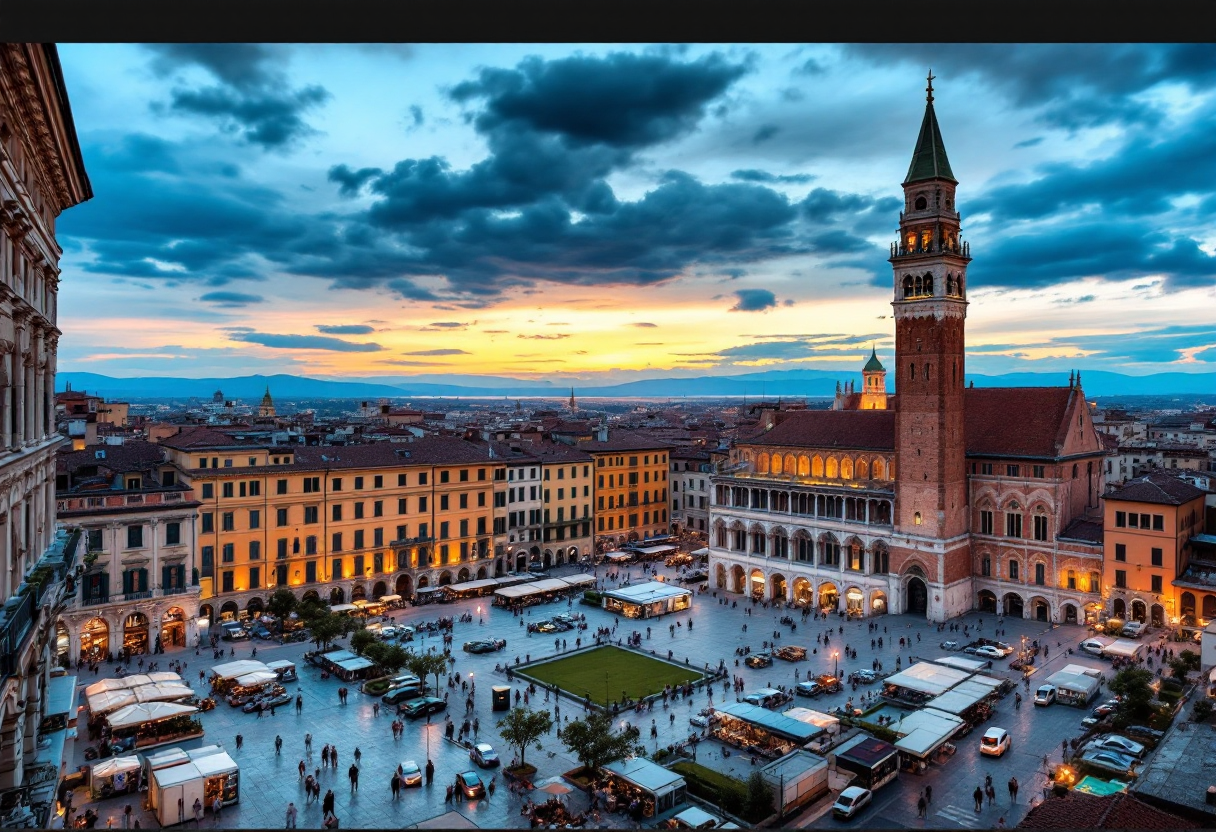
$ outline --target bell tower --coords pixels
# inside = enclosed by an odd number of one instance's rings
[[[894,377],[896,385],[896,486],[892,571],[900,576],[900,610],[923,614],[938,622],[972,608],[964,426],[964,325],[966,313],[966,269],[970,259],[968,245],[960,240],[960,215],[956,209],[956,186],[936,117],[931,72],[928,78],[926,109],[908,173],[903,183],[905,206],[900,215],[899,240],[891,246],[896,334]]]

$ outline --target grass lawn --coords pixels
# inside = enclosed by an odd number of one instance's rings
[[[558,687],[581,698],[589,694],[593,701],[606,705],[619,700],[624,690],[631,700],[662,692],[665,685],[699,681],[705,674],[691,667],[682,667],[613,646],[604,646],[593,650],[528,668],[521,673],[541,683]]]

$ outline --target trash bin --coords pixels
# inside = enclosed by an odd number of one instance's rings
[[[492,693],[492,711],[505,711],[510,709],[511,703],[511,688],[508,686],[493,686],[491,691]]]

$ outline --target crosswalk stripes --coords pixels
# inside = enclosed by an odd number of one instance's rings
[[[949,805],[942,810],[937,812],[936,816],[942,817],[955,822],[964,827],[970,828],[976,826],[976,813],[972,810],[967,810],[953,805]]]

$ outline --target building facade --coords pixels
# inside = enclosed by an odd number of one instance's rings
[[[692,532],[704,538],[708,533],[709,523],[710,479],[713,469],[708,451],[700,448],[685,447],[672,449],[670,453],[671,515],[671,527],[673,532]]]
[[[64,439],[55,431],[54,387],[58,339],[57,312],[61,249],[55,237],[55,221],[63,211],[93,197],[78,143],[57,52],[52,44],[0,43],[0,378],[0,577],[0,597],[5,601],[0,632],[0,790],[20,786],[34,763],[38,728],[43,716],[55,631],[55,612],[75,571],[73,548],[56,535],[55,452]]]
[[[670,444],[630,431],[610,430],[602,424],[591,439],[579,441],[578,447],[594,459],[595,536],[597,552],[608,551],[626,543],[669,534],[669,518],[668,457],[671,448]]]
[[[542,461],[542,522],[540,564],[545,567],[588,560],[593,556],[594,538],[595,459],[583,449],[544,439],[530,445],[530,452]],[[529,558],[534,561],[536,553],[529,549]]]

